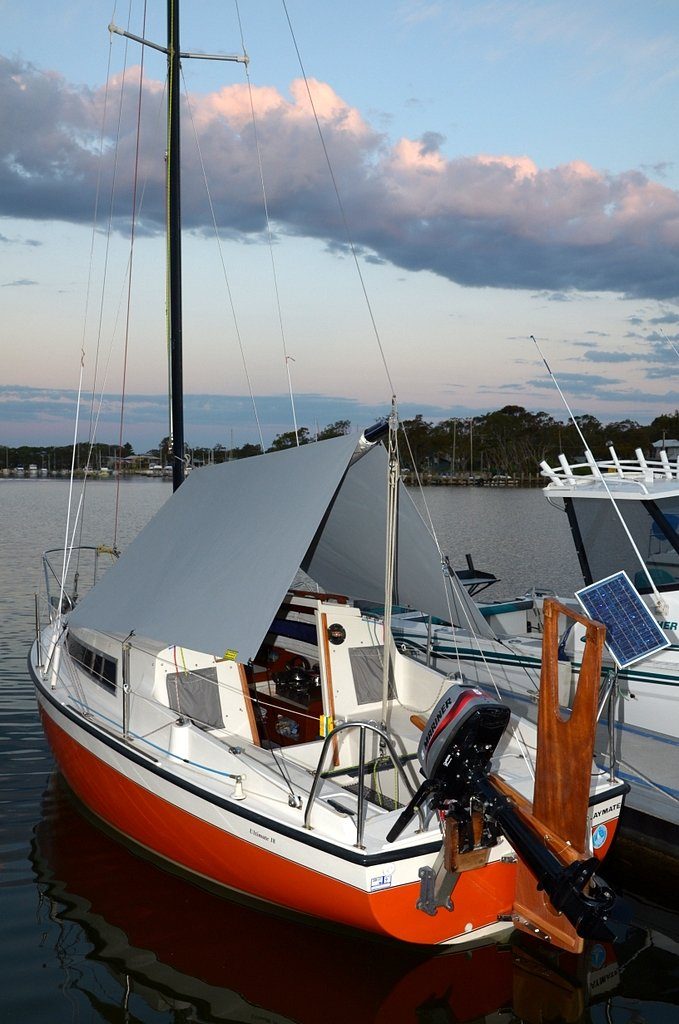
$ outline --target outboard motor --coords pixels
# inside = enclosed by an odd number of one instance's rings
[[[564,865],[544,843],[534,819],[497,788],[490,776],[491,760],[509,722],[510,712],[507,706],[486,696],[477,688],[455,684],[439,700],[424,728],[417,752],[424,781],[387,836],[388,843],[395,841],[420,807],[425,804],[458,822],[459,852],[495,845],[502,832],[536,878],[539,888],[545,891],[555,909],[565,915],[581,937],[608,940],[612,934],[607,922],[615,897],[593,874],[599,864],[594,857]],[[481,835],[472,827],[474,812],[482,814]]]
[[[493,755],[509,721],[510,713],[508,706],[486,697],[480,689],[456,684],[445,693],[432,713],[424,729],[418,748],[418,756],[425,778],[435,783],[448,800],[459,802],[470,794],[470,788],[479,772],[487,773]]]
[[[509,722],[510,712],[508,706],[489,698],[478,688],[455,684],[446,691],[432,712],[424,728],[418,748],[418,756],[424,781],[387,836],[387,841],[392,842],[398,837],[421,805],[428,801],[433,809],[443,810],[458,821],[462,828],[468,827],[472,799],[477,793],[479,780],[489,774],[492,757]],[[461,847],[462,852],[474,845],[473,839],[469,837]],[[494,845],[496,837],[484,845]]]

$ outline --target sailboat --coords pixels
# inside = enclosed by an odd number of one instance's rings
[[[303,915],[412,943],[465,945],[496,940],[519,928],[557,947],[578,953],[587,937],[610,937],[614,895],[597,873],[615,831],[626,787],[611,773],[598,770],[592,759],[603,626],[571,611],[589,637],[572,714],[567,721],[557,712],[557,635],[551,626],[545,644],[540,729],[512,717],[507,705],[402,653],[393,642],[389,611],[393,600],[443,617],[456,601],[438,547],[399,482],[395,416],[363,432],[197,470],[183,480],[179,197],[177,193],[179,27],[176,3],[168,19],[170,272],[174,494],[110,569],[97,580],[99,550],[94,548],[94,586],[84,591],[84,551],[45,555],[47,621],[39,620],[29,662],[43,725],[60,771],[77,797],[116,832],[197,878]],[[386,610],[382,620],[364,611],[365,603],[381,600]],[[311,582],[305,590],[293,585],[300,569]]]

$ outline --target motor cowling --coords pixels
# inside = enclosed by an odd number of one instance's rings
[[[487,697],[480,689],[458,683],[451,686],[442,696],[432,711],[424,727],[418,747],[418,755],[424,780],[387,836],[387,841],[392,842],[398,837],[420,807],[427,802],[434,808],[453,810],[467,819],[468,815],[463,808],[470,803],[478,788],[478,780],[488,774],[492,757],[509,722],[510,712],[508,707]]]
[[[510,719],[510,711],[507,706],[488,697],[479,688],[455,684],[446,691],[433,710],[425,726],[418,748],[418,754],[423,776],[439,788],[441,799],[464,802],[473,792],[476,778],[489,772],[491,760]]]

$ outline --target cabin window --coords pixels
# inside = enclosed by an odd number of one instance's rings
[[[69,635],[68,642],[68,651],[74,662],[96,682],[109,692],[115,693],[117,680],[117,661],[95,650],[74,637]]]
[[[611,501],[573,498],[572,503],[592,580],[587,582],[599,580],[624,569],[640,593],[648,593],[651,589],[648,578],[641,566]],[[679,587],[679,539],[676,532],[679,521],[679,498],[668,498],[657,501],[618,501],[617,505],[651,576],[656,587],[660,589]]]

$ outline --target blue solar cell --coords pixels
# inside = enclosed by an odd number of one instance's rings
[[[622,571],[578,591],[575,595],[588,616],[606,625],[606,644],[617,665],[623,668],[669,646],[670,642],[637,592],[626,573]]]

